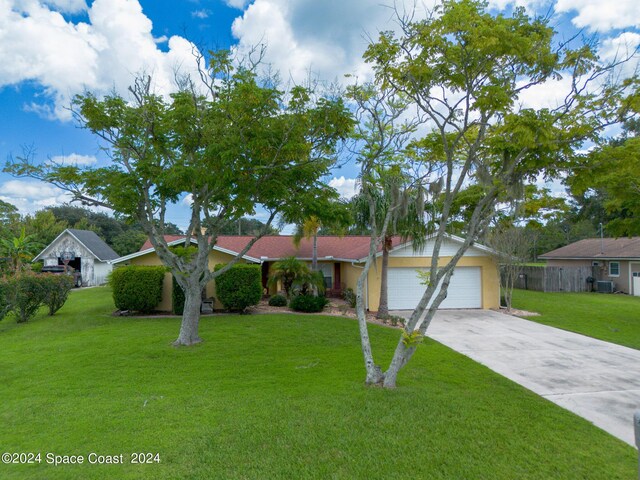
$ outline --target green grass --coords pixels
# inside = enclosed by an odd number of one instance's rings
[[[209,317],[202,320],[200,330],[205,342],[195,347],[176,349],[169,344],[177,335],[180,320],[119,318],[109,316],[112,305],[106,288],[73,292],[68,304],[53,318],[42,316],[27,324],[0,322],[0,443],[2,452],[50,452],[58,454],[125,454],[125,465],[58,465],[0,465],[1,479],[139,479],[327,479],[623,479],[636,478],[636,450],[572,414],[441,345],[431,341],[424,343],[399,378],[399,388],[393,391],[363,387],[364,374],[356,322],[345,318],[287,315]],[[399,332],[372,325],[371,333],[377,355],[387,363]],[[161,464],[132,465],[127,462],[131,452],[159,452]]]
[[[527,319],[555,327],[583,334],[595,338],[615,343],[640,350],[640,297],[636,297],[624,295],[589,293],[550,293],[522,290],[514,290],[512,303],[514,308],[540,313],[540,316],[530,317]]]

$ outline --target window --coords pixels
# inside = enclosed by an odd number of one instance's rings
[[[609,262],[609,276],[612,277],[618,277],[620,274],[620,266],[619,262]]]
[[[600,265],[601,264],[597,261],[592,261],[592,267],[596,267]]]
[[[318,270],[323,273],[325,288],[329,289],[333,288],[333,263],[318,263]]]

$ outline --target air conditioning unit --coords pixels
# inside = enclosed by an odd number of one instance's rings
[[[614,291],[614,283],[610,281],[598,281],[597,284],[597,292],[602,293],[613,293]]]

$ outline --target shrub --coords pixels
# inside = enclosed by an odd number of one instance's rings
[[[404,326],[405,323],[405,319],[403,317],[395,315],[386,315],[379,317],[383,324],[387,324],[388,323],[392,325],[393,326]]]
[[[65,303],[71,290],[75,284],[74,276],[64,275],[42,274],[40,277],[42,282],[43,290],[43,302],[48,308],[50,316],[54,315]]]
[[[289,305],[291,309],[297,311],[310,313],[319,312],[323,310],[325,306],[329,303],[327,299],[323,296],[303,295],[297,295],[292,298]]]
[[[185,297],[184,291],[177,281],[174,275],[172,278],[172,310],[174,314],[178,315],[182,315],[184,311]]]
[[[0,321],[2,321],[6,315],[10,310],[11,307],[9,303],[9,287],[6,279],[0,279]]]
[[[26,322],[34,316],[43,303],[45,296],[44,277],[28,273],[24,273],[10,278],[5,281],[6,297],[7,310],[12,312],[16,318],[17,323],[22,323]]]
[[[356,306],[356,300],[357,298],[355,293],[353,289],[349,287],[349,288],[345,289],[342,295],[344,300],[348,303],[351,308],[355,308]]]
[[[115,306],[120,310],[131,310],[146,313],[152,312],[162,299],[163,281],[166,269],[161,266],[126,266],[115,269],[112,273],[110,279],[110,284],[112,288]]]
[[[216,296],[226,309],[242,312],[249,306],[258,304],[262,296],[261,269],[260,265],[244,264],[236,264],[227,271],[215,278],[216,288]],[[216,271],[224,267],[224,265],[220,264],[215,267]]]
[[[272,296],[271,296],[268,302],[269,305],[272,306],[279,307],[283,307],[287,305],[287,300],[284,296],[277,294]]]

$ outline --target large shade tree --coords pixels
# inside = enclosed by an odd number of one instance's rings
[[[616,121],[610,110],[623,87],[607,81],[613,65],[602,65],[589,45],[555,45],[553,31],[546,19],[530,19],[522,9],[517,9],[509,16],[495,16],[485,11],[486,4],[473,0],[443,1],[425,20],[400,18],[401,33],[385,32],[366,50],[365,59],[373,65],[377,85],[382,89],[391,88],[402,94],[425,117],[424,132],[414,143],[411,157],[422,161],[423,169],[411,169],[399,162],[398,166],[414,178],[406,187],[421,188],[430,204],[436,203],[429,194],[431,185],[439,185],[439,207],[434,213],[434,232],[429,248],[431,263],[424,278],[425,292],[408,320],[386,372],[375,363],[360,312],[362,342],[368,382],[394,388],[399,371],[411,358],[445,296],[456,265],[468,249],[484,235],[494,216],[499,199],[524,183],[541,175],[552,177],[567,165],[566,160],[587,139],[593,139],[604,126]],[[456,253],[444,260],[440,256],[457,198],[471,186],[482,192],[467,211],[466,236]],[[570,88],[554,108],[535,108],[524,106],[520,96],[527,90],[556,80],[566,76]],[[383,176],[371,174],[378,168],[365,156],[363,162],[363,192],[376,191]],[[388,215],[373,236],[379,240],[390,222]],[[372,248],[364,270],[365,276],[376,251]],[[376,124],[376,112],[369,112],[368,123]],[[357,308],[364,308],[359,299]]]
[[[603,141],[589,152],[578,156],[576,162],[575,174],[568,178],[567,182],[584,207],[600,206],[600,212],[588,212],[598,222],[603,223],[609,236],[636,236],[640,234],[640,79],[632,83],[633,92],[625,98],[622,107],[629,116],[623,126],[622,133],[615,138]]]
[[[212,52],[209,66],[200,68],[200,78],[179,78],[179,89],[167,99],[152,92],[150,77],[139,77],[130,89],[131,99],[115,95],[99,98],[90,93],[74,98],[73,110],[80,125],[97,135],[111,156],[109,166],[84,168],[51,163],[39,164],[28,158],[18,159],[7,165],[6,170],[16,175],[38,178],[63,188],[84,204],[106,207],[138,223],[149,238],[163,264],[167,266],[185,294],[184,313],[176,345],[191,345],[201,341],[198,332],[202,290],[206,284],[232,267],[269,228],[275,217],[300,207],[310,198],[336,194],[321,181],[332,165],[335,145],[352,127],[351,117],[340,99],[319,97],[306,88],[296,86],[285,92],[277,88],[272,81],[258,77],[256,61],[235,59],[227,52]],[[208,259],[223,226],[255,213],[259,207],[268,213],[268,222],[223,269],[211,271]],[[192,255],[178,255],[164,239],[167,209],[189,196],[190,215],[185,242],[196,247]]]

